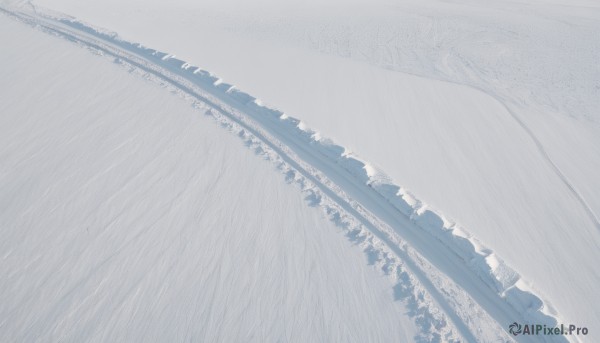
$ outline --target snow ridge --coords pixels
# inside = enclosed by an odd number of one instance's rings
[[[103,33],[90,26],[71,19],[41,17],[2,10],[8,14],[30,24],[83,45],[103,55],[112,56],[114,61],[127,67],[140,70],[145,77],[161,83],[191,100],[224,126],[241,137],[248,146],[267,159],[273,161],[284,174],[289,182],[297,184],[306,195],[309,204],[321,207],[329,218],[345,230],[348,238],[364,249],[370,261],[396,282],[395,295],[412,305],[414,319],[422,328],[421,341],[444,340],[486,341],[511,339],[505,332],[510,321],[520,320],[551,325],[558,323],[558,317],[546,301],[535,295],[524,280],[492,251],[486,248],[462,228],[414,197],[410,192],[395,183],[381,171],[302,123],[278,110],[263,106],[259,100],[223,81],[210,73],[166,53],[121,40],[116,35]],[[492,330],[479,332],[481,323],[493,318],[498,325]],[[474,276],[483,287],[467,286]],[[553,341],[565,341],[563,336]],[[440,253],[435,247],[443,248]]]
[[[255,98],[203,70],[178,59],[173,55],[161,52],[149,52],[154,56],[159,57],[168,67],[192,70],[193,74],[199,75],[202,83],[214,85],[215,89],[222,92],[243,105],[262,112],[273,117],[279,117],[288,132],[303,138],[306,143],[317,146],[320,152],[341,166],[359,181],[369,186],[418,226],[446,245],[456,254],[487,284],[491,287],[512,306],[522,313],[527,320],[555,325],[557,321],[544,311],[546,307],[543,301],[530,290],[518,274],[503,262],[501,258],[485,247],[456,223],[452,223],[419,200],[402,187],[395,184],[382,172],[340,146],[325,138],[318,132],[306,127],[300,120],[290,117],[279,111],[264,106]]]

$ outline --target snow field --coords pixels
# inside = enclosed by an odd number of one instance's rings
[[[508,69],[496,69],[503,73],[489,74],[490,69],[480,69],[481,61],[457,60],[452,56],[437,70],[427,68],[431,54],[420,52],[419,64],[404,62],[395,66],[423,67],[428,77],[458,82],[449,76],[468,77],[460,80],[476,90],[409,76],[396,77],[387,72],[342,59],[317,56],[298,49],[283,53],[290,46],[277,50],[268,40],[252,39],[256,26],[249,21],[247,43],[233,44],[227,39],[239,34],[238,26],[228,34],[221,34],[219,24],[199,40],[229,41],[230,50],[212,49],[205,60],[193,54],[205,44],[186,45],[185,32],[176,40],[153,46],[175,47],[180,51],[232,80],[253,94],[259,94],[284,112],[257,106],[262,103],[213,76],[167,54],[154,54],[155,63],[184,78],[195,72],[192,82],[245,114],[249,108],[266,117],[260,124],[271,125],[268,133],[291,134],[294,142],[277,137],[287,145],[294,143],[327,157],[338,170],[353,176],[338,178],[325,167],[325,189],[341,188],[325,196],[309,185],[309,202],[316,205],[328,202],[327,198],[341,194],[342,201],[355,204],[342,210],[378,223],[366,231],[386,227],[385,212],[377,212],[385,205],[364,196],[363,188],[370,187],[410,220],[388,225],[378,238],[388,246],[402,246],[402,241],[386,240],[386,234],[405,236],[409,231],[393,232],[400,227],[424,229],[429,239],[433,237],[468,267],[460,273],[438,260],[431,247],[424,248],[409,238],[408,250],[415,248],[427,261],[415,267],[427,271],[427,263],[433,263],[432,273],[421,275],[419,282],[436,279],[440,270],[449,277],[426,289],[431,296],[438,289],[447,291],[458,284],[458,290],[467,293],[462,301],[455,294],[433,296],[446,315],[458,312],[458,317],[448,318],[466,338],[481,325],[475,322],[460,328],[460,320],[480,314],[467,304],[474,299],[500,323],[501,328],[485,328],[490,337],[506,327],[505,322],[515,320],[515,315],[491,311],[498,306],[473,285],[484,285],[528,319],[553,322],[552,316],[586,325],[597,315],[592,304],[597,301],[594,285],[599,276],[594,267],[598,250],[598,231],[594,223],[597,200],[593,172],[597,161],[591,152],[598,150],[595,126],[567,119],[560,114],[544,111],[525,96],[515,101],[514,94],[479,88],[493,74],[496,89],[515,90],[510,84],[504,84]],[[163,27],[156,27],[157,37],[171,38],[178,29],[167,16]],[[215,21],[247,24],[242,16],[224,14]],[[145,31],[144,17],[152,13],[151,5],[145,14],[131,16]],[[259,55],[270,68],[252,68],[252,60]],[[291,74],[285,64],[294,63],[293,53],[301,57],[308,63],[296,63]],[[382,254],[372,254],[385,271],[391,269]],[[537,102],[549,93],[541,88],[532,88]],[[121,48],[139,48],[116,38]],[[462,281],[465,270],[477,278]],[[129,23],[108,26],[123,31]],[[414,198],[412,192],[429,201],[427,205]],[[459,28],[444,38],[452,43],[452,35],[463,30]],[[360,209],[366,204],[378,203],[376,208]],[[329,141],[325,136],[333,137],[344,146]],[[309,170],[316,160],[300,167]],[[243,56],[235,51],[250,47]],[[307,127],[318,127],[322,133],[311,131]],[[380,132],[375,137],[360,132]],[[321,47],[334,46],[326,42],[319,42]],[[86,25],[78,25],[77,30],[86,30]],[[442,304],[452,299],[459,304]],[[255,148],[262,152],[269,150],[259,146]],[[402,251],[387,252],[402,256]],[[364,162],[357,154],[374,163]],[[171,14],[181,14],[175,7]],[[482,33],[483,41],[491,36]],[[428,32],[444,32],[437,28]],[[286,30],[279,30],[285,39]],[[409,257],[419,260],[418,254]],[[207,26],[216,24],[209,20]]]
[[[4,16],[0,17],[0,36],[6,49],[0,69],[2,126],[0,160],[0,226],[2,231],[0,275],[0,336],[2,341],[287,341],[410,341],[420,331],[406,314],[408,307],[394,299],[390,281],[367,265],[364,254],[341,235],[338,227],[323,218],[322,211],[307,205],[307,200],[252,149],[244,149],[244,142],[202,114],[210,109],[197,101],[194,107],[142,78],[151,76],[95,56],[71,43],[41,33]]]

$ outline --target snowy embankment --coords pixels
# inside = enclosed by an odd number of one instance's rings
[[[417,280],[411,280],[433,297],[420,304],[419,308],[435,308],[437,303],[461,336],[468,340],[491,338],[503,330],[508,323],[517,319],[537,322],[556,323],[556,319],[546,312],[542,301],[527,289],[516,274],[489,250],[467,235],[464,230],[428,209],[402,188],[390,182],[384,174],[350,154],[343,148],[307,129],[297,120],[261,105],[259,101],[227,84],[210,74],[172,56],[120,40],[111,35],[106,35],[80,23],[67,20],[53,23],[41,18],[26,18],[21,19],[41,26],[46,30],[115,57],[115,61],[144,71],[168,82],[186,95],[198,98],[196,87],[207,93],[209,97],[198,99],[212,106],[211,114],[233,122],[241,136],[249,135],[261,142],[258,147],[262,151],[271,150],[273,160],[282,159],[282,168],[289,178],[303,181],[304,189],[312,194],[311,201],[323,207],[339,225],[347,228],[359,241],[372,235],[385,244],[375,244],[367,249],[374,260],[399,280],[399,289],[409,281],[404,275],[411,275]],[[438,329],[443,328],[445,319],[429,312],[425,318]],[[419,296],[412,299],[419,304]]]

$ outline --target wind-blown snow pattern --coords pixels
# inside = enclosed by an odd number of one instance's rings
[[[402,302],[393,301],[392,284],[365,263],[364,255],[339,233],[339,228],[325,220],[319,208],[306,206],[305,196],[274,169],[249,135],[244,141],[222,129],[220,123],[203,114],[212,109],[199,102],[190,105],[151,82],[144,82],[144,73],[126,70],[56,37],[49,36],[0,15],[0,41],[7,42],[0,69],[2,93],[0,131],[0,252],[0,342],[228,341],[408,341],[420,332],[405,313],[409,310]],[[5,41],[9,35],[18,35],[19,40]],[[43,67],[38,56],[44,55]]]
[[[528,286],[527,282],[497,254],[473,237],[469,228],[462,227],[425,204],[381,170],[297,119],[264,105],[261,101],[206,71],[173,55],[123,40],[116,35],[55,13],[10,8],[2,11],[8,16],[43,31],[75,43],[112,61],[130,72],[159,84],[193,104],[196,110],[212,117],[224,128],[240,137],[256,154],[272,162],[291,184],[296,184],[305,195],[308,204],[321,209],[330,220],[345,232],[346,236],[366,253],[370,264],[377,266],[393,283],[394,297],[406,306],[419,332],[409,339],[424,341],[465,341],[474,342],[511,341],[567,341],[567,337],[524,336],[514,337],[508,335],[507,328],[512,322],[537,323],[553,326],[565,322],[558,309]],[[588,205],[548,156],[549,161],[583,205]],[[258,338],[269,340],[282,339],[267,332]],[[335,340],[360,339],[360,337],[328,337]],[[6,337],[35,338],[36,332],[21,336]],[[588,206],[587,212],[594,221],[594,211]],[[113,335],[95,339],[119,338]],[[55,327],[53,333],[61,332]],[[294,340],[290,335],[284,338]]]

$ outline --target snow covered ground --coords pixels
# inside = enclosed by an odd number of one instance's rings
[[[600,179],[596,175],[600,165],[599,69],[598,8],[594,3],[563,4],[550,2],[481,4],[473,2],[343,3],[271,3],[267,1],[246,5],[235,1],[212,3],[180,0],[176,2],[36,0],[33,4],[70,14],[84,21],[119,33],[122,38],[172,53],[215,74],[273,107],[302,120],[300,128],[309,127],[339,144],[345,157],[350,151],[367,161],[367,176],[357,172],[388,199],[403,208],[412,202],[408,190],[429,207],[418,201],[407,212],[419,227],[433,227],[432,236],[411,236],[410,225],[392,214],[362,190],[311,155],[300,157],[336,183],[348,196],[381,220],[395,232],[408,242],[408,259],[424,258],[428,263],[411,266],[414,286],[433,297],[424,306],[444,312],[451,332],[468,341],[509,340],[501,333],[511,321],[534,320],[541,313],[556,317],[558,321],[591,327],[591,336],[569,338],[593,342],[597,334],[594,324],[600,322],[597,263],[600,259]],[[514,286],[530,291],[545,302],[541,309],[526,296],[515,304]],[[448,223],[442,226],[427,221],[427,207],[444,216]],[[392,334],[403,332],[411,341],[416,331],[404,319]],[[462,256],[470,267],[450,262],[444,249]],[[386,185],[401,185],[402,199],[386,195]],[[324,207],[319,195],[311,195],[308,203]],[[491,268],[491,274],[473,279],[480,268]],[[462,249],[465,231],[474,247]],[[297,140],[278,137],[293,150]],[[491,282],[493,292],[480,287],[486,282]],[[277,135],[281,130],[275,125],[269,133]],[[512,307],[496,302],[504,297]],[[369,259],[382,260],[380,251]],[[388,240],[388,247],[404,245]],[[11,209],[4,212],[13,215],[19,211]],[[313,337],[333,338],[322,333]],[[26,208],[32,200],[22,200]],[[451,232],[451,241],[444,232]]]
[[[402,302],[394,300],[391,282],[367,264],[364,256],[317,207],[308,206],[303,194],[269,163],[203,112],[157,86],[66,41],[54,38],[2,16],[0,20],[0,38],[5,49],[0,69],[2,94],[0,199],[1,219],[0,340],[7,342],[46,341],[338,341],[381,341],[408,340],[418,333]]]

